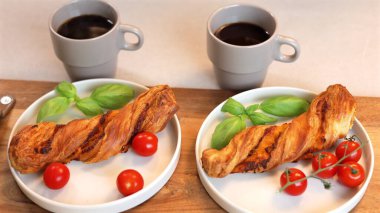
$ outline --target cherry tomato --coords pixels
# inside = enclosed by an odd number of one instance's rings
[[[291,168],[286,170],[282,173],[282,174],[280,178],[281,187],[283,187],[288,181],[287,177],[288,175],[289,181],[295,181],[300,179],[305,178],[305,174],[300,170],[295,168]],[[295,196],[302,194],[306,189],[307,187],[307,179],[304,180],[288,186],[284,191],[289,194]]]
[[[361,157],[362,153],[361,147],[359,150],[355,151],[354,150],[361,146],[360,145],[360,144],[356,142],[352,141],[342,141],[337,147],[335,151],[335,153],[338,159],[340,159],[343,157],[344,157],[346,151],[346,155],[348,155],[348,157],[343,160],[342,163],[347,163],[345,162],[353,161],[358,162]]]
[[[128,169],[123,171],[118,175],[117,180],[117,185],[119,192],[125,196],[128,196],[135,193],[143,188],[144,184],[144,182],[143,178],[140,173],[135,170],[131,169]]]
[[[356,187],[358,186],[364,181],[365,177],[365,172],[362,166],[356,162],[352,161],[346,163],[338,168],[338,178],[341,183],[346,186],[351,187]]]
[[[333,154],[329,152],[322,152],[317,155],[313,157],[312,162],[312,167],[314,171],[318,170],[320,165],[321,168],[325,168],[330,166],[334,164],[338,161],[337,157]],[[318,173],[317,176],[321,178],[329,178],[333,177],[336,173],[338,168],[335,166],[334,166],[327,169]]]
[[[150,156],[154,154],[157,151],[158,139],[156,135],[150,132],[140,132],[142,133],[138,133],[133,139],[132,143],[132,147],[136,153],[142,156]]]
[[[65,164],[59,163],[54,162],[56,163],[51,163],[45,170],[43,176],[44,182],[47,187],[54,190],[59,189],[65,186],[68,182],[70,178],[70,174],[69,170]]]

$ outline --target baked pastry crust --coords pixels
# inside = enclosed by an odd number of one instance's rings
[[[33,125],[28,125],[22,128],[11,140],[8,152],[10,161],[12,166],[21,173],[33,173],[39,171],[52,162],[58,162],[67,163],[73,160],[78,160],[87,163],[94,163],[105,160],[113,156],[123,152],[127,152],[131,139],[137,133],[143,131],[147,131],[155,133],[162,131],[167,124],[177,111],[179,107],[177,105],[173,91],[166,85],[156,86],[141,94],[134,100],[119,110],[110,111],[102,115],[99,115],[89,119],[79,119],[73,120],[65,125],[61,125],[50,122],[44,122]]]
[[[212,149],[207,149],[203,151],[201,159],[204,171],[211,177],[223,177],[231,173],[250,173],[263,172],[271,169],[281,164],[294,161],[305,158],[311,158],[314,152],[330,148],[338,139],[346,136],[353,124],[356,107],[356,103],[353,97],[343,85],[336,84],[328,87],[327,90],[318,95],[311,103],[308,111],[295,118],[291,122],[280,125],[270,125],[252,126],[235,135],[227,146],[220,150]]]

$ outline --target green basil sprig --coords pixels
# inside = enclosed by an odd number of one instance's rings
[[[256,112],[252,112],[252,113],[248,115],[249,118],[253,125],[262,125],[275,122],[277,121],[277,118],[269,116],[263,113]]]
[[[103,112],[103,109],[101,108],[97,102],[90,97],[85,98],[81,99],[76,102],[76,107],[82,112],[86,115],[89,116],[93,116],[104,113]]]
[[[221,149],[226,146],[231,139],[235,135],[246,128],[246,124],[242,116],[234,116],[229,118],[228,118],[222,122],[217,125],[215,130],[212,136],[211,147],[217,149]]]
[[[75,99],[73,100],[77,100],[80,98],[77,95],[77,91],[75,86],[72,84],[66,81],[62,81],[55,89],[55,90],[60,96]]]
[[[120,84],[107,84],[99,87],[94,90],[91,95],[91,98],[95,101],[102,107],[108,109],[117,109],[122,107],[134,97],[134,92],[130,87]]]
[[[265,112],[269,114],[275,115],[281,117],[291,117],[296,116],[303,113],[304,112],[306,112],[309,107],[309,103],[305,100],[301,98],[293,96],[278,96],[270,98],[269,98],[260,104],[260,109]]]
[[[226,119],[217,125],[213,133],[211,141],[211,147],[219,150],[226,146],[235,135],[246,128],[246,118],[250,121],[252,125],[262,125],[276,122],[278,120],[276,117],[270,116],[267,114],[283,117],[293,117],[301,114],[307,110],[310,104],[305,100],[301,98],[293,96],[275,96],[277,97],[272,97],[265,100],[260,104],[254,104],[247,107],[232,98],[229,98],[222,107],[221,111],[231,114],[233,116]],[[258,112],[259,109],[263,112]]]
[[[222,107],[221,111],[224,112],[228,112],[233,115],[241,115],[245,113],[245,108],[241,103],[237,101],[232,98],[229,98],[226,102]]]
[[[103,113],[105,109],[117,109],[122,107],[134,97],[134,91],[128,86],[121,84],[106,84],[99,87],[95,89],[92,93],[90,97],[80,98],[78,97],[77,90],[74,85],[68,82],[62,81],[55,89],[58,96],[51,99],[44,103],[39,112],[37,118],[37,122],[43,121],[53,116],[62,114],[69,108],[71,103],[75,102],[75,106],[84,114],[87,116],[94,116]]]
[[[246,112],[247,114],[251,114],[257,110],[259,109],[260,105],[258,104],[255,104],[251,105],[246,108]]]
[[[55,97],[44,103],[37,116],[37,122],[39,122],[46,118],[57,115],[63,114],[69,107],[70,102],[68,98],[64,97]]]

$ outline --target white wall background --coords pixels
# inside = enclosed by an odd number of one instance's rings
[[[120,12],[122,22],[138,26],[145,33],[145,43],[141,49],[134,52],[120,51],[116,78],[131,80],[145,85],[168,84],[174,87],[207,88],[219,89],[206,53],[206,22],[210,14],[220,6],[241,2],[258,5],[271,11],[278,19],[280,33],[297,39],[301,46],[301,56],[295,63],[287,64],[273,61],[263,86],[287,86],[298,87],[319,92],[331,84],[340,83],[346,86],[356,96],[380,96],[380,0],[310,0],[306,1],[294,0],[257,0],[253,1],[211,0],[191,0],[184,1],[176,0],[109,0]],[[66,2],[66,0],[0,0],[0,79],[15,79],[53,81],[70,80],[60,62],[54,54],[48,29],[48,20],[53,11]]]

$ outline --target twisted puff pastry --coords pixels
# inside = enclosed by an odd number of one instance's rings
[[[221,150],[211,149],[207,149],[203,151],[201,159],[204,171],[211,177],[223,177],[231,173],[250,173],[263,172],[271,169],[283,163],[290,162],[303,158],[307,158],[311,157],[313,152],[319,151],[330,147],[340,138],[345,137],[353,123],[356,106],[355,100],[343,85],[333,85],[328,87],[326,91],[317,96],[312,102],[307,112],[304,113],[292,120],[292,122],[276,126],[267,125],[257,126],[253,126],[244,130],[233,137],[229,144]]]
[[[167,85],[154,87],[138,96],[133,102],[129,103],[121,109],[110,111],[105,114],[88,119],[81,119],[73,120],[65,125],[58,125],[52,122],[44,122],[34,125],[28,125],[24,127],[12,138],[8,152],[11,165],[17,170],[22,173],[33,173],[39,171],[52,162],[58,162],[67,163],[73,160],[78,160],[87,163],[93,163],[105,160],[122,152],[127,152],[131,138],[137,133],[143,131],[158,132],[164,129],[166,125],[176,112],[178,108],[173,92]]]

